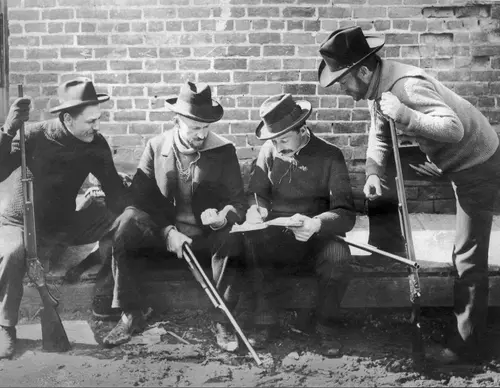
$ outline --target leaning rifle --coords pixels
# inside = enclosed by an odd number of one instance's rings
[[[200,284],[212,302],[215,307],[221,309],[229,319],[234,328],[245,344],[254,359],[259,366],[262,362],[244,334],[233,316],[230,312],[219,294],[203,270],[191,249],[187,243],[184,243],[182,248],[183,256],[195,278]]]
[[[402,170],[401,160],[399,152],[397,134],[394,121],[389,118],[389,122],[396,170],[396,175],[395,179],[398,197],[398,208],[401,228],[405,242],[406,253],[409,260],[416,263],[416,257],[413,243],[412,234],[407,203]],[[410,300],[412,307],[411,322],[413,326],[412,351],[413,360],[418,366],[423,361],[424,351],[421,328],[420,317],[420,302],[421,292],[418,271],[418,267],[408,267],[408,274],[410,293]]]
[[[31,173],[29,177],[26,161],[26,149],[24,124],[22,124],[20,130],[21,170],[21,174],[23,189],[24,219],[24,238],[25,252],[27,267],[27,274],[31,282],[35,284],[39,292],[43,306],[40,311],[42,332],[42,347],[44,351],[53,352],[64,352],[70,349],[70,344],[67,335],[57,311],[58,301],[50,292],[47,286],[43,267],[38,257],[33,193],[33,182]],[[22,85],[18,85],[18,91],[19,97],[23,97],[23,92]]]

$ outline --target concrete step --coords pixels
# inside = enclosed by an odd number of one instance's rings
[[[423,306],[451,306],[453,302],[453,286],[454,272],[451,256],[453,245],[455,215],[422,214],[410,214],[417,260],[421,264],[420,274],[422,293],[421,302]],[[356,262],[354,277],[350,284],[342,303],[343,308],[376,308],[405,307],[409,306],[409,289],[406,268],[387,259],[376,258],[357,248],[350,247]],[[188,270],[184,262],[176,260],[160,266],[156,265],[143,274],[143,292],[146,304],[161,312],[174,308],[209,308],[211,304],[207,296]],[[92,249],[91,245],[69,248],[59,266],[52,269],[48,276],[49,282],[57,285],[60,298],[60,311],[64,312],[85,311],[91,308],[92,291],[98,269],[96,265],[85,272],[77,284],[59,284],[66,270],[83,259]],[[282,292],[282,305],[291,308],[309,307],[314,299],[314,290],[315,279],[311,276],[301,277],[281,277],[276,284]],[[500,306],[500,254],[500,216],[495,216],[491,238],[489,271],[490,279],[490,291],[489,300],[490,306]],[[37,290],[26,285],[20,315],[28,317],[33,315],[40,306]],[[354,228],[346,237],[352,241],[366,243],[368,239],[368,219],[360,215]]]

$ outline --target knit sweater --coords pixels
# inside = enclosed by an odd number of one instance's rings
[[[395,120],[397,130],[415,138],[420,148],[434,164],[444,172],[457,172],[485,162],[493,155],[499,144],[498,136],[484,115],[471,104],[419,68],[388,60],[382,59],[379,71],[375,73],[370,86],[372,91],[368,96],[371,120],[366,166],[366,175],[383,175],[388,157],[392,152],[390,131],[387,119],[380,113],[378,102],[383,92],[391,91],[402,103]]]
[[[344,234],[353,228],[356,216],[349,176],[345,161],[341,150],[335,146],[317,137],[311,132],[309,143],[295,154],[293,158],[281,156],[270,140],[263,144],[251,172],[249,186],[249,192],[258,194],[260,206],[265,206],[270,213],[270,218],[282,216],[291,216],[298,213],[311,217],[318,217],[321,221],[321,231],[317,234],[321,237]]]
[[[130,195],[123,185],[114,165],[110,148],[103,136],[97,133],[92,142],[86,143],[73,136],[58,119],[26,125],[26,158],[29,175],[33,177],[34,203],[37,230],[44,233],[62,232],[72,220],[75,210],[75,199],[86,177],[91,173],[99,180],[106,195],[106,203],[113,211],[120,213],[131,201]],[[21,177],[21,157],[19,141],[19,134],[14,138],[1,130],[0,135],[0,181],[5,188],[0,208],[0,221],[15,225],[23,225],[23,191]]]

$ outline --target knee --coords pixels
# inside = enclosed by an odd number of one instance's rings
[[[24,245],[21,241],[20,243],[15,243],[5,244],[2,248],[0,253],[0,257],[2,265],[4,269],[11,270],[23,270],[25,267],[25,254]]]
[[[352,260],[352,256],[349,247],[345,242],[334,240],[330,240],[324,245],[319,254],[318,259],[320,263],[324,263],[331,267],[344,267],[349,265]]]

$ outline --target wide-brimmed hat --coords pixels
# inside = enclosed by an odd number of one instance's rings
[[[50,113],[56,113],[68,109],[81,106],[97,104],[104,102],[110,99],[110,96],[106,94],[98,94],[91,80],[85,77],[78,77],[61,84],[58,89],[58,97],[61,104],[50,109]]]
[[[262,120],[259,124],[256,130],[256,137],[261,140],[266,140],[278,137],[304,123],[312,112],[311,103],[305,100],[295,101],[290,94],[280,94],[267,98],[260,107],[260,116]]]
[[[323,88],[331,85],[354,67],[370,56],[374,54],[384,46],[386,40],[382,37],[372,36],[365,36],[360,27],[350,27],[334,31],[321,45],[319,51],[323,59],[319,65],[318,74],[319,83]]]
[[[166,100],[166,108],[178,114],[200,122],[210,123],[215,122],[221,119],[224,113],[223,107],[216,101],[212,99],[210,86],[204,83],[196,84],[188,81],[181,86],[178,97],[172,98]]]

